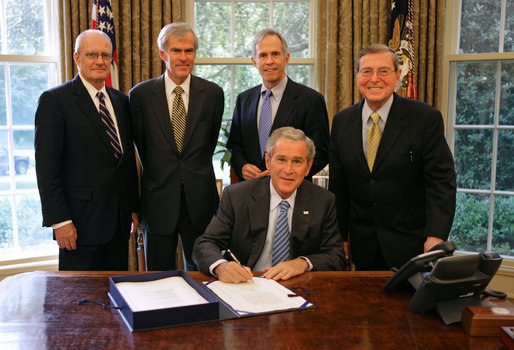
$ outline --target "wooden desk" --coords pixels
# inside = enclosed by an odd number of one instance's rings
[[[99,305],[89,304],[80,306],[73,303],[80,299],[86,298],[108,303],[108,277],[121,274],[116,272],[31,272],[10,277],[0,282],[0,349],[148,349],[170,348],[189,349],[410,349],[500,349],[500,339],[496,337],[469,337],[459,324],[445,327],[436,314],[413,314],[406,309],[413,291],[386,293],[380,288],[391,274],[387,272],[316,272],[308,273],[283,283],[287,287],[302,286],[312,291],[308,299],[316,305],[316,309],[289,312],[132,333],[128,329],[116,310],[103,310]],[[195,279],[201,281],[211,279],[200,273],[190,273]]]

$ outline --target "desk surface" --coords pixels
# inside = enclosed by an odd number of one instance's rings
[[[31,272],[10,277],[0,282],[0,349],[37,349],[157,349],[161,348],[214,349],[337,349],[345,348],[378,349],[501,349],[500,339],[495,337],[469,337],[459,324],[445,327],[436,314],[414,314],[406,309],[413,291],[386,293],[380,288],[391,274],[387,272],[311,272],[282,283],[287,287],[300,286],[310,289],[311,293],[307,299],[318,307],[314,309],[289,312],[131,333],[116,310],[104,310],[95,304],[75,305],[76,300],[85,298],[108,303],[108,276],[124,274],[116,272]],[[200,272],[190,273],[198,282],[210,279]]]

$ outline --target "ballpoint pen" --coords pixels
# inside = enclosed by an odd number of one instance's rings
[[[227,248],[226,253],[228,253],[233,260],[235,262],[244,269],[245,269],[246,272],[246,270],[245,268],[237,258],[232,252],[229,248],[228,250]],[[253,282],[253,280],[251,279],[247,281],[254,283]]]

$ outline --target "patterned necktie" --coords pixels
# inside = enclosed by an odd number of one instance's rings
[[[272,96],[272,92],[269,88],[265,91],[265,95],[262,100],[261,111],[259,122],[259,142],[261,153],[261,157],[263,157],[265,152],[265,148],[267,140],[270,134],[272,123],[272,109],[270,100],[270,96]]]
[[[287,201],[283,200],[280,204],[280,210],[279,215],[277,221],[273,243],[272,258],[272,266],[274,266],[280,262],[289,260],[290,240],[290,234],[287,216],[287,211],[290,206]]]
[[[183,142],[185,133],[186,125],[186,113],[184,103],[181,95],[185,92],[182,87],[178,86],[174,89],[175,97],[173,102],[172,111],[172,124],[174,135],[175,141],[179,152],[182,152]]]
[[[373,121],[368,133],[367,146],[367,159],[369,170],[372,171],[374,163],[376,158],[377,152],[381,138],[382,134],[378,126],[378,121],[380,117],[378,113],[374,112],[370,115]]]
[[[99,113],[105,127],[110,143],[113,148],[115,157],[119,159],[122,153],[119,140],[114,123],[105,103],[105,96],[102,92],[98,92],[96,96],[98,97],[99,101]]]

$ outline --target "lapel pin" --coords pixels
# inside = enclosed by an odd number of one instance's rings
[[[303,211],[304,216],[305,215],[309,215],[309,211],[308,210],[304,210],[306,211]]]

